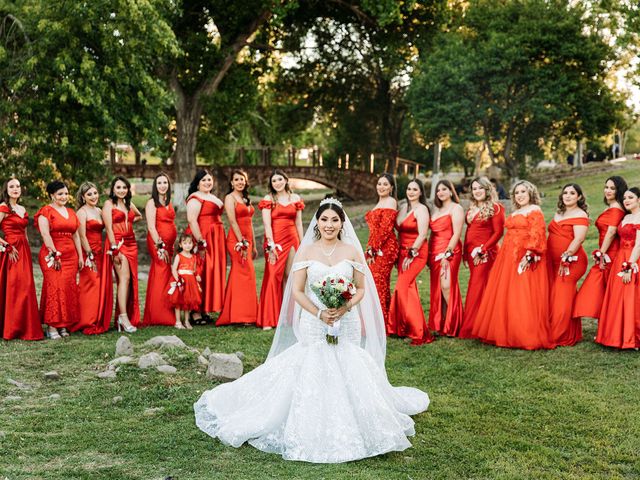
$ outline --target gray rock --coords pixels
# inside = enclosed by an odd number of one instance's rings
[[[131,364],[135,362],[135,360],[133,357],[125,355],[126,356],[122,356],[115,358],[108,363],[109,366],[116,366],[120,365]]]
[[[47,380],[60,380],[61,378],[60,374],[56,371],[52,371],[44,373],[44,378]]]
[[[174,335],[169,336],[157,336],[152,338],[145,343],[146,346],[156,347],[163,348],[188,348],[186,344],[178,337]]]
[[[117,340],[116,345],[115,356],[118,357],[125,356],[129,356],[133,355],[134,351],[133,345],[130,339],[126,336],[122,336]]]
[[[209,347],[206,347],[202,353],[202,357],[203,356],[208,359],[209,357],[212,353]]]
[[[48,398],[51,400],[59,400],[61,397],[61,395],[59,394],[51,394]]]
[[[173,374],[177,373],[177,369],[174,367],[170,365],[161,365],[156,367],[157,370],[162,373],[167,374]]]
[[[115,404],[119,403],[119,402],[123,401],[123,397],[121,396],[116,396],[112,398],[112,403]]]
[[[14,395],[10,395],[5,397],[4,396],[4,401],[7,402],[11,402],[23,400],[21,396]]]
[[[164,365],[168,364],[160,354],[156,352],[151,352],[141,356],[138,362],[138,367],[142,369]]]
[[[32,386],[22,382],[14,380],[15,379],[8,378],[7,381],[10,384],[15,386],[20,389],[24,390],[28,390],[32,389]]]
[[[163,408],[161,407],[155,407],[153,408],[148,408],[144,410],[143,415],[146,416],[152,416],[157,414],[158,413],[162,412]]]
[[[242,362],[245,358],[245,356],[243,352],[242,351],[239,351],[235,352],[235,354]]]
[[[243,365],[241,360],[234,354],[212,353],[209,358],[209,364],[207,372],[207,377],[214,380],[223,381],[229,381],[234,380],[242,376],[243,370]]]
[[[209,362],[207,358],[204,357],[206,356],[200,355],[197,360],[199,365],[203,365],[208,366]]]
[[[97,374],[97,377],[103,379],[114,379],[118,376],[114,370],[107,370]]]

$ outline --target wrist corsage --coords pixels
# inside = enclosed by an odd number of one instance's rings
[[[264,250],[266,254],[273,252],[277,254],[277,250],[281,252],[283,250],[281,246],[281,245],[278,244],[273,242],[269,242],[265,245]]]
[[[243,251],[244,252],[248,251],[248,250],[250,243],[249,241],[243,238],[242,240],[236,243],[234,249],[239,252]]]
[[[110,255],[114,257],[118,255],[120,251],[120,249],[124,242],[124,240],[121,240],[120,242],[115,245],[111,245],[107,254]]]
[[[620,272],[618,274],[619,277],[623,277],[625,274],[629,273],[634,274],[638,274],[639,270],[637,263],[634,263],[626,261],[622,263],[622,264]]]
[[[365,251],[365,255],[367,259],[375,260],[375,257],[379,256],[383,256],[383,253],[381,249],[377,249],[377,250],[370,246],[369,245]]]
[[[407,254],[409,258],[413,259],[417,257],[418,257],[419,253],[417,249],[413,247],[411,247],[407,249]]]
[[[569,253],[565,252],[561,255],[561,261],[559,275],[562,276],[568,276],[570,273],[570,265],[578,260],[578,256],[574,255],[570,255]]]
[[[95,261],[95,256],[94,251],[90,250],[85,252],[86,259],[85,260],[84,265],[87,267],[91,268]]]
[[[47,254],[45,258],[46,264],[48,268],[52,268],[55,270],[61,270],[61,263],[60,259],[63,253],[54,250],[50,250],[48,254]]]
[[[598,249],[597,249],[592,252],[592,257],[594,260],[595,264],[600,264],[602,263],[607,264],[611,263],[611,258],[605,253]]]
[[[0,253],[5,253],[7,250],[11,248],[11,245],[8,243],[0,243]]]
[[[155,246],[157,251],[157,255],[160,260],[163,260],[165,256],[167,253],[166,249],[166,245],[164,241],[160,239],[159,241],[155,243]]]
[[[479,258],[480,262],[481,263],[485,263],[487,262],[489,257],[487,252],[483,250],[484,245],[480,245],[480,246],[474,248],[471,253],[470,255],[472,259]]]

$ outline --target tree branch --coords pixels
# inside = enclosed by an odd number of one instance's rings
[[[356,5],[354,5],[344,0],[329,0],[329,3],[334,3],[339,6],[354,14],[363,24],[367,24],[373,26],[377,25],[374,19],[365,13]]]

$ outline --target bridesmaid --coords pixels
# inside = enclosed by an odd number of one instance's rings
[[[233,324],[255,324],[258,312],[256,277],[253,261],[257,256],[257,252],[252,223],[254,208],[251,204],[248,192],[250,186],[247,173],[243,170],[233,170],[229,191],[225,198],[225,210],[229,221],[230,227],[226,242],[227,250],[232,262],[225,294],[224,307],[216,323],[217,326]]]
[[[586,237],[589,223],[586,201],[581,188],[578,184],[571,183],[564,186],[558,200],[558,209],[548,228],[549,234],[547,242],[547,261],[550,290],[550,338],[553,343],[559,346],[573,346],[582,339],[582,327],[580,318],[572,315],[576,293],[576,284],[585,273],[588,263],[587,257],[582,245]]]
[[[277,326],[281,307],[283,292],[283,286],[286,281],[288,265],[298,247],[303,236],[302,225],[302,212],[304,204],[299,195],[292,193],[289,184],[289,179],[283,171],[275,169],[270,176],[268,185],[270,193],[259,202],[258,207],[262,212],[265,234],[264,233],[265,270],[261,289],[257,325],[265,330],[269,330]]]
[[[17,339],[28,340],[42,340],[43,334],[38,308],[30,248],[26,230],[29,220],[25,207],[19,204],[22,191],[19,180],[14,177],[5,182],[2,188],[2,197],[0,201],[0,230],[4,233],[4,238],[0,238],[0,337],[5,340]]]
[[[618,176],[612,176],[606,180],[604,188],[604,201],[607,207],[597,219],[595,223],[599,233],[599,248],[593,252],[594,264],[578,292],[574,306],[573,317],[585,317],[598,318],[600,313],[607,283],[611,268],[611,262],[615,258],[619,248],[619,239],[617,235],[617,229],[625,214],[622,206],[624,193],[627,189],[627,185],[624,179]]]
[[[171,185],[168,175],[160,172],[154,179],[152,187],[151,197],[146,203],[145,212],[148,231],[147,238],[147,245],[151,260],[144,311],[143,325],[164,325],[171,326],[175,325],[176,320],[173,306],[167,294],[172,278],[171,263],[174,251],[174,246],[177,236],[177,229],[175,223],[176,214],[171,201]]]
[[[51,199],[51,203],[41,208],[33,218],[43,240],[39,255],[39,262],[43,275],[43,283],[40,304],[40,317],[42,322],[48,326],[47,333],[50,339],[58,339],[69,336],[69,330],[73,330],[79,318],[79,291],[75,276],[83,266],[82,251],[78,232],[79,222],[75,212],[66,206],[69,199],[69,193],[66,184],[56,180],[47,185],[46,190]]]
[[[452,183],[447,179],[438,181],[436,187],[435,208],[430,223],[431,235],[429,241],[430,293],[429,329],[437,332],[441,335],[454,336],[458,335],[463,322],[463,314],[462,299],[459,286],[458,272],[462,258],[462,248],[460,242],[464,220],[464,212]]]
[[[546,245],[544,216],[539,206],[540,198],[536,187],[528,181],[519,181],[513,187],[511,195],[514,210],[507,219],[505,224],[507,231],[493,267],[473,326],[472,335],[487,343],[498,346],[531,350],[554,347],[549,337],[549,290],[547,268],[545,256]]]
[[[387,335],[395,335],[411,338],[411,345],[419,345],[432,342],[433,338],[427,327],[426,321],[420,299],[416,279],[426,265],[428,257],[428,244],[426,240],[430,214],[427,206],[424,185],[418,179],[413,179],[408,183],[406,191],[406,202],[401,207],[398,215],[397,228],[399,232],[400,251],[397,264],[398,270],[398,276],[390,305],[387,327]]]
[[[189,226],[186,233],[191,233],[196,240],[199,256],[201,260],[202,296],[202,312],[193,312],[193,319],[195,323],[202,323],[203,313],[220,312],[223,306],[226,275],[225,231],[221,220],[224,204],[217,196],[212,193],[214,185],[214,178],[208,170],[202,169],[197,172],[188,190],[187,207],[187,218]]]
[[[390,290],[390,279],[391,271],[397,259],[399,246],[394,229],[398,213],[397,206],[396,181],[390,173],[384,173],[378,179],[376,187],[378,195],[378,201],[374,208],[364,215],[369,229],[369,237],[365,253],[366,259],[375,281],[386,325],[388,326],[388,312],[391,299]]]
[[[86,329],[97,323],[99,312],[99,300],[101,289],[101,279],[103,260],[102,232],[104,228],[101,210],[98,206],[99,200],[99,192],[97,186],[90,182],[84,182],[79,188],[76,198],[79,207],[77,214],[79,225],[78,233],[84,254],[83,263],[79,276],[79,300],[80,304],[79,323],[73,328],[80,329]]]
[[[462,338],[471,338],[474,321],[492,268],[498,252],[498,242],[503,235],[505,219],[505,209],[498,201],[498,197],[492,183],[485,177],[478,177],[471,182],[471,205],[466,215],[467,229],[463,249],[463,259],[469,267],[470,274],[464,311],[463,323],[458,336]]]
[[[624,194],[623,205],[629,213],[624,217],[618,228],[618,233],[620,240],[620,247],[612,265],[600,314],[596,339],[596,343],[611,347],[622,349],[640,349],[640,297],[639,266],[638,261],[640,257],[640,189],[636,187],[631,187]]]

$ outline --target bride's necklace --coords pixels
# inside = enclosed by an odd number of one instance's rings
[[[339,242],[335,242],[332,249],[327,253],[323,247],[321,243],[320,247],[322,252],[324,256],[329,257],[333,254],[337,246],[337,243]]]

